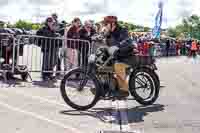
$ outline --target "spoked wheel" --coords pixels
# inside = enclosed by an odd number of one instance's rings
[[[135,71],[130,78],[130,91],[132,95],[133,96],[134,96],[137,102],[143,105],[152,105],[157,99],[159,95],[160,83],[159,79],[155,72],[151,70],[143,68]]]
[[[75,69],[66,74],[64,78],[61,83],[61,88],[60,86],[62,96],[64,100],[68,105],[77,110],[86,110],[91,108],[98,102],[100,95],[100,90],[98,82],[95,76],[91,74],[86,74],[82,69],[76,68],[78,69]]]

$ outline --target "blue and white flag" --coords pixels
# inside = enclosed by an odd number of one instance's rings
[[[152,34],[153,38],[160,38],[161,30],[162,23],[163,11],[163,4],[161,1],[159,4],[159,10],[156,16],[155,21],[155,25],[152,31]]]

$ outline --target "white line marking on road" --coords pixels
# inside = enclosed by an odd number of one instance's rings
[[[124,101],[118,101],[112,102],[112,107],[115,111],[111,114],[114,115],[115,118],[117,123],[119,123],[119,121],[121,121],[119,127],[119,129],[121,125],[121,131],[125,131],[127,132],[131,130],[131,129],[128,118],[128,105],[126,100],[122,100]],[[116,115],[117,112],[117,117]]]
[[[52,120],[49,119],[39,115],[32,112],[27,111],[14,107],[2,102],[0,102],[0,105],[5,107],[10,110],[25,114],[26,115],[28,115],[40,120],[45,121],[49,123],[57,126],[63,128],[70,130],[74,133],[82,133],[76,129],[72,127],[70,127],[56,121]]]
[[[35,96],[28,94],[23,91],[18,91],[14,90],[16,91],[13,90],[11,91],[7,89],[3,89],[6,91],[9,91],[19,95],[21,95],[25,97],[30,97],[30,98],[39,100],[45,102],[57,105],[65,107],[67,107],[67,105],[56,102],[57,101],[47,99],[39,96]]]
[[[112,104],[110,105],[116,109],[116,112],[119,108],[120,112],[118,112],[121,117],[121,120],[123,124],[122,127],[123,131],[129,131],[131,129],[128,121],[127,115],[128,115],[126,111],[124,111],[128,109],[127,101],[114,101],[116,102],[111,102]],[[7,89],[3,89],[1,90],[5,90],[5,91],[14,93],[18,95],[23,95],[21,96],[27,97],[38,100],[44,102],[46,102],[52,104],[61,106],[66,107],[67,107],[67,105],[59,103],[53,100],[49,100],[45,98],[39,96],[35,96],[28,94],[23,91],[15,91],[17,90],[13,91],[13,90],[11,91]],[[120,128],[118,127],[120,126],[113,126],[116,124],[111,124],[112,126],[112,130],[115,129],[113,130],[117,130],[116,127]],[[123,111],[121,110],[122,108],[123,110]],[[116,117],[115,119],[117,119]]]

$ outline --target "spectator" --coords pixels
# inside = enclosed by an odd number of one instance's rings
[[[58,15],[55,13],[53,13],[51,17],[54,19],[56,28],[56,30],[55,28],[56,32],[60,34],[60,26],[58,20]],[[56,68],[57,66],[57,71],[61,71],[61,59],[59,56],[58,59],[57,65]],[[61,74],[57,73],[56,72],[56,76],[59,76]],[[60,50],[59,49],[59,51],[60,51]]]
[[[58,60],[58,54],[60,43],[60,42],[58,43],[55,38],[59,36],[60,35],[56,33],[56,23],[54,19],[52,17],[48,17],[46,20],[45,25],[44,27],[38,30],[36,34],[39,36],[50,37],[48,38],[39,38],[38,42],[41,47],[43,54],[42,72],[42,78],[44,81],[51,80],[55,81],[55,77],[53,77],[53,69],[56,65]]]
[[[93,26],[91,22],[92,21],[86,21],[84,25],[80,30],[79,32],[80,36],[80,39],[83,40],[87,41],[90,43],[85,42],[81,42],[81,44],[79,48],[79,66],[81,66],[81,65],[85,68],[87,67],[88,61],[88,54],[91,41],[91,37],[95,34],[95,29],[94,31]]]
[[[176,43],[176,55],[179,56],[180,54],[180,45],[181,45],[179,40],[177,40]]]
[[[147,56],[149,51],[149,44],[146,40],[144,43],[144,47],[143,45],[144,49],[144,55]]]
[[[155,48],[154,44],[155,46],[154,42],[150,42],[149,46],[150,44],[149,52],[150,56],[154,56]]]
[[[56,27],[56,32],[58,32],[60,28],[59,25],[58,19],[58,15],[55,13],[53,13],[51,17],[54,19]]]
[[[182,55],[186,55],[186,43],[187,42],[183,41],[182,50]]]
[[[72,23],[71,27],[67,28],[66,30],[66,34],[64,35],[68,38],[73,39],[80,39],[79,31],[81,27],[81,20],[79,18],[75,18],[72,22]],[[72,47],[76,47],[74,46],[69,46]]]
[[[140,38],[138,41],[138,50],[140,54],[141,55],[145,54],[142,52],[144,51],[143,48],[144,50],[143,43],[143,42]]]
[[[60,24],[58,20],[58,16],[55,12],[54,14],[53,12],[52,17],[55,21],[56,25],[56,32],[60,34],[62,36],[64,36],[66,24],[68,24],[63,20]]]
[[[170,40],[168,39],[167,38],[166,45],[166,55],[168,58],[169,54],[170,44]]]
[[[200,42],[198,40],[197,45],[198,50],[197,54],[200,54]]]
[[[65,32],[66,24],[68,24],[64,21],[63,20],[60,24],[58,20],[58,16],[55,12],[54,14],[53,12],[52,17],[55,21],[56,23],[56,32],[60,34],[62,36],[64,36]],[[61,71],[61,64],[63,53],[63,48],[62,48],[58,51],[60,51],[60,54],[58,55],[60,55],[58,59],[57,67],[57,71]],[[57,73],[56,76],[59,77],[60,75],[60,73]]]
[[[192,42],[191,49],[191,56],[196,57],[197,49],[198,51],[197,41],[196,40]]]
[[[67,22],[63,20],[59,25],[59,29],[60,28],[58,32],[61,36],[64,36],[67,23]]]
[[[191,39],[187,41],[187,53],[190,57],[191,53],[191,49],[190,49],[192,44],[192,40]]]
[[[95,29],[93,29],[93,26],[91,22],[90,21],[86,21],[84,25],[80,30],[79,32],[80,38],[81,39],[86,40],[91,42],[91,36],[95,34]]]
[[[95,24],[95,29],[96,33],[100,33],[101,31],[101,25],[98,23]]]
[[[65,50],[63,51],[64,63],[65,70],[69,69],[66,67],[72,68],[72,66],[77,64],[78,65],[78,63],[77,63],[75,57],[76,59],[77,52],[79,45],[79,43],[75,40],[73,39],[80,39],[79,31],[81,27],[81,20],[78,18],[74,18],[74,20],[73,20],[71,25],[68,27],[66,27],[65,32],[65,36],[66,40],[65,41]],[[68,63],[68,67],[67,65]],[[74,40],[71,40],[72,39]]]

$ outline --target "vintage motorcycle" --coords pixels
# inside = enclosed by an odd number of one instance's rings
[[[77,110],[87,110],[95,106],[98,101],[103,100],[123,100],[121,99],[135,100],[139,103],[146,106],[153,104],[157,99],[159,95],[160,85],[159,77],[156,73],[157,68],[155,64],[155,60],[153,57],[143,56],[138,55],[133,52],[133,46],[131,45],[119,50],[118,51],[118,55],[113,55],[109,53],[110,49],[105,47],[101,47],[97,49],[95,54],[90,55],[89,60],[89,64],[87,68],[76,68],[68,72],[64,77],[61,83],[60,90],[63,98],[66,103],[73,108]],[[120,97],[115,95],[115,92],[119,90],[115,89],[121,87],[121,86],[125,88],[128,87],[129,93],[129,97]],[[124,78],[120,81],[116,79],[117,75],[123,70],[125,70]],[[124,67],[125,69],[120,69]]]

